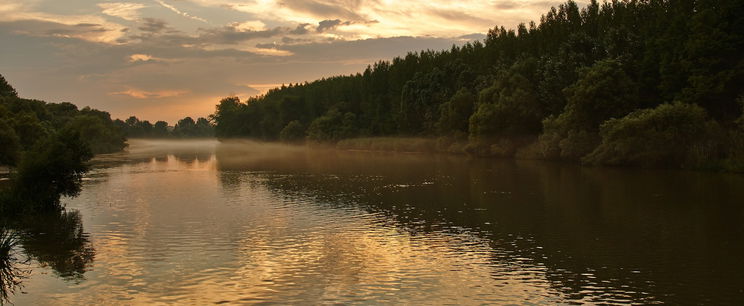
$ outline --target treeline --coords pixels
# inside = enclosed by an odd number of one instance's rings
[[[129,138],[201,138],[214,136],[214,126],[208,119],[201,117],[195,121],[190,117],[186,117],[178,121],[176,125],[171,128],[166,121],[158,121],[153,124],[146,120],[142,121],[134,116],[132,116],[125,120],[115,119],[114,124]]]
[[[62,195],[74,195],[79,193],[82,176],[87,170],[87,162],[94,154],[115,152],[123,149],[126,145],[124,136],[111,119],[109,113],[87,107],[80,109],[70,103],[48,103],[43,101],[20,98],[14,88],[0,74],[0,165],[10,170],[10,182],[0,186],[0,214],[8,214],[22,210],[40,210],[58,207],[59,199]]]
[[[598,3],[594,1],[581,9],[573,0],[553,8],[537,23],[521,24],[515,29],[492,28],[483,42],[477,41],[442,51],[422,51],[372,65],[361,73],[284,86],[243,102],[234,96],[221,100],[213,116],[217,138],[248,137],[266,140],[335,142],[351,137],[408,136],[438,138],[437,150],[471,153],[477,155],[571,160],[593,164],[683,167],[744,167],[744,120],[742,116],[744,82],[744,2],[739,0],[647,0]]]

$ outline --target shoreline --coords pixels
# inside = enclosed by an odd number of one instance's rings
[[[468,157],[472,158],[535,161],[569,164],[585,168],[632,169],[647,170],[664,170],[706,172],[717,173],[744,174],[744,165],[729,165],[725,163],[735,163],[731,161],[719,160],[710,161],[698,167],[675,167],[653,166],[623,165],[596,165],[562,159],[539,158],[534,152],[536,143],[530,143],[514,148],[504,149],[500,152],[511,152],[511,154],[492,154],[488,155],[476,154],[466,151],[473,146],[482,144],[474,144],[468,141],[447,141],[440,138],[400,137],[366,137],[364,138],[353,138],[341,140],[333,144],[329,143],[298,142],[288,143],[277,141],[265,141],[246,138],[213,138],[221,144],[245,142],[251,142],[259,144],[289,146],[294,148],[319,149],[351,152],[419,154],[436,154]],[[489,145],[499,151],[503,143],[492,143]],[[444,142],[449,144],[446,148],[440,145]]]

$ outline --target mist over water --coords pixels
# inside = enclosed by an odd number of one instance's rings
[[[283,303],[449,303],[468,304],[522,302],[547,304],[573,302],[612,303],[739,303],[744,301],[744,272],[739,260],[744,257],[744,177],[717,173],[586,168],[542,162],[468,159],[460,156],[348,152],[242,141],[219,142],[212,140],[131,140],[127,153],[98,156],[79,197],[63,200],[68,210],[77,211],[86,248],[92,255],[72,278],[59,276],[37,259],[21,293],[11,297],[16,304],[176,303],[191,304],[272,302]]]

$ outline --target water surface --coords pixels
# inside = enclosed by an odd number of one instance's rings
[[[98,157],[79,197],[64,200],[68,212],[41,222],[22,246],[31,259],[22,292],[10,298],[18,305],[217,303],[404,303],[408,304],[557,303],[679,303],[744,304],[744,176],[697,172],[586,168],[547,162],[469,159],[456,156],[323,151],[243,142],[223,144],[212,141],[159,141],[131,140],[129,152]]]

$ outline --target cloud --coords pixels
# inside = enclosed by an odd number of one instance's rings
[[[137,28],[140,30],[146,32],[154,33],[158,33],[162,31],[167,28],[167,25],[165,21],[153,18],[143,18],[144,24],[143,24]]]
[[[36,19],[26,19],[11,21],[0,22],[4,28],[17,34],[21,35],[37,37],[49,37],[75,39],[112,44],[117,44],[116,40],[122,37],[126,31],[125,27],[121,25],[109,23],[104,20],[93,18],[71,18],[62,23],[53,18],[38,18]]]
[[[309,14],[315,17],[326,18],[339,18],[358,21],[365,20],[365,18],[356,12],[354,11],[359,7],[360,1],[342,1],[345,3],[335,3],[332,1],[328,3],[310,0],[284,0],[282,1],[278,1],[279,6],[283,6],[295,11]]]
[[[341,40],[326,42],[316,42],[300,44],[277,46],[277,49],[289,51],[295,54],[294,59],[305,61],[332,62],[336,61],[341,62],[366,63],[367,64],[380,60],[391,59],[396,56],[403,56],[410,51],[427,50],[427,49],[436,50],[446,49],[457,43],[462,43],[456,38],[435,38],[413,37],[396,37],[392,38],[383,38],[348,41]]]
[[[317,32],[321,33],[327,30],[332,30],[339,26],[340,25],[349,25],[352,23],[349,21],[343,22],[338,19],[334,19],[336,20],[326,20],[320,21],[317,28],[316,29]]]
[[[289,32],[289,34],[299,35],[303,35],[309,33],[308,27],[312,24],[307,23],[303,23],[299,25],[295,28],[295,29]]]
[[[266,24],[259,20],[251,20],[253,21],[235,22],[230,25],[230,26],[236,30],[239,31],[259,31],[266,30]]]
[[[186,90],[169,90],[151,91],[147,91],[135,89],[129,89],[123,91],[111,92],[110,95],[123,95],[131,97],[137,99],[158,99],[181,96],[190,92]]]
[[[209,23],[205,19],[198,17],[182,11],[172,5],[169,4],[161,0],[154,0],[162,6],[176,13],[177,14],[182,16],[188,18],[206,23]]]
[[[486,38],[486,35],[482,33],[473,33],[471,34],[463,35],[456,37],[461,40],[471,41],[482,40]]]
[[[273,48],[265,48],[258,47],[254,48],[248,48],[244,50],[246,51],[257,54],[268,56],[288,57],[294,55],[294,53],[290,51]]]
[[[264,94],[270,90],[276,88],[280,87],[286,84],[278,83],[272,83],[268,84],[249,84],[245,86],[247,87],[254,90],[258,92],[258,94]]]
[[[288,28],[277,27],[272,29],[256,31],[252,30],[242,30],[233,26],[228,26],[220,28],[205,29],[201,35],[197,38],[195,40],[201,43],[227,44],[227,45],[236,44],[246,41],[261,38],[271,38],[288,32]]]
[[[431,16],[435,16],[450,22],[456,22],[468,24],[486,24],[490,22],[489,20],[482,18],[474,16],[466,12],[450,10],[442,9],[430,9],[429,12]]]
[[[138,3],[112,2],[108,2],[106,3],[99,3],[98,6],[103,9],[102,13],[110,16],[121,18],[125,20],[132,21],[139,19],[139,10],[146,7],[145,5]]]
[[[137,53],[139,54],[133,54],[129,56],[129,62],[133,63],[140,62],[146,62],[163,61],[163,59],[158,58],[148,54],[141,54]]]

